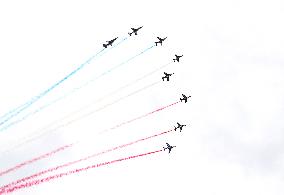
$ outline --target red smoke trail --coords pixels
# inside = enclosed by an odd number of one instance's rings
[[[106,153],[107,152],[103,152],[98,154],[97,154],[86,157],[86,158],[71,162],[72,163],[68,163],[55,168],[48,169],[37,174],[32,175],[16,181],[1,187],[0,189],[9,187],[11,186],[27,180],[49,172],[57,170],[57,169],[72,165],[73,164],[77,163],[90,158],[96,156]],[[113,130],[122,126],[130,123],[140,119],[148,116],[155,113],[163,110],[170,107],[175,105],[181,101],[177,101],[177,102],[162,107],[150,112],[143,115],[127,121],[119,124],[115,126],[105,130],[104,130],[99,133],[103,133],[108,131]],[[69,144],[71,145],[64,146],[56,150],[41,156],[34,159],[21,164],[25,164],[23,166],[26,164],[29,164],[35,161],[40,159],[45,158],[57,152],[73,145],[75,144]],[[12,168],[13,170],[16,169],[18,169],[22,166],[17,165],[20,167],[16,168]],[[108,152],[113,151],[113,149],[109,150],[111,151],[106,151]],[[156,137],[154,136],[153,136],[151,137]],[[127,145],[132,145],[130,144],[129,144]],[[114,149],[115,150],[118,148]]]
[[[178,101],[176,102],[163,107],[157,109],[141,116],[135,118],[130,120],[117,125],[111,128],[101,131],[100,134],[114,129],[118,128],[122,126],[130,123],[140,119],[148,116],[155,113],[163,110],[172,106],[177,105],[175,104],[180,103],[180,101]]]
[[[70,145],[66,145],[58,148],[57,149],[50,152],[37,157],[32,159],[19,164],[15,166],[4,171],[0,172],[0,176],[2,176],[8,173],[16,170],[21,168],[22,167],[35,162],[42,159],[49,157],[52,155],[54,155],[56,153],[66,149],[67,148],[73,146],[73,144],[68,144]]]
[[[3,189],[0,193],[1,194],[14,192],[16,190],[29,187],[36,185],[38,185],[45,182],[49,182],[51,180],[60,178],[64,176],[66,176],[84,171],[86,171],[90,169],[97,168],[103,166],[108,165],[119,162],[132,159],[139,157],[150,155],[161,152],[164,150],[160,149],[162,150],[158,150],[150,152],[140,154],[126,157],[114,160],[101,163],[94,165],[89,166],[82,168],[76,169],[58,174],[47,177],[42,179],[34,180],[30,182],[25,183],[8,189]]]
[[[1,187],[0,189],[3,190],[6,188],[8,188],[20,183],[37,177],[47,173],[52,172],[59,169],[67,167],[80,162],[83,161],[85,161],[89,159],[106,153],[117,150],[118,149],[126,147],[143,141],[159,136],[169,133],[174,130],[173,129],[159,133],[143,138],[137,140],[129,143],[114,147],[98,153],[90,155],[84,158],[66,163],[62,165],[45,170],[35,174],[29,176],[18,180],[6,185]]]

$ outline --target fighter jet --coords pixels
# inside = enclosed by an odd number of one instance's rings
[[[168,38],[166,37],[164,38],[156,37],[160,40],[156,42],[155,43],[156,47],[157,46],[159,42],[160,43],[162,47],[162,42]]]
[[[114,42],[118,37],[115,38],[109,41],[105,41],[108,43],[102,45],[104,46],[102,47],[107,48],[108,46],[112,46],[112,45]]]
[[[190,96],[187,97],[186,95],[182,94],[182,98],[180,98],[181,103],[184,99],[185,104],[186,103],[187,103],[188,98],[192,97]]]
[[[177,129],[180,129],[180,133],[182,131],[183,127],[187,126],[185,125],[181,125],[181,124],[177,122],[177,125],[179,126],[175,127],[174,128],[175,132]]]
[[[182,54],[181,56],[175,55],[176,58],[172,60],[175,62],[177,62],[175,61],[179,62],[179,59],[184,56]]]
[[[173,75],[174,73],[171,74],[164,72],[165,77],[164,75],[162,78],[163,82],[166,78],[166,81],[169,81],[169,77]]]
[[[136,35],[137,35],[137,33],[143,26],[140,27],[135,29],[136,28],[131,28],[132,32],[128,33],[130,37],[133,33]]]
[[[169,150],[169,154],[173,148],[177,146],[172,146],[167,143],[166,142],[167,147],[163,147],[164,151],[167,149]]]

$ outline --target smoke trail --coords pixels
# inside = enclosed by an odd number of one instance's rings
[[[20,122],[37,113],[41,111],[59,101],[64,99],[69,96],[73,94],[79,90],[87,86],[96,80],[113,71],[121,66],[126,64],[132,60],[143,54],[154,47],[155,46],[151,46],[136,54],[136,55],[117,65],[106,71],[98,76],[97,76],[81,85],[81,86],[75,88],[69,92],[58,98],[42,106],[34,111],[29,113],[25,115],[21,118],[17,120],[12,122],[5,126],[1,128],[0,127],[0,131],[1,131],[5,130],[14,125],[19,123]],[[1,122],[0,125],[1,127]]]
[[[37,138],[41,137],[47,134],[55,131],[59,129],[70,125],[74,123],[92,115],[109,107],[125,99],[142,91],[155,85],[159,83],[160,81],[156,82],[155,82],[140,89],[133,92],[132,93],[122,97],[114,101],[99,108],[93,111],[87,113],[72,120],[66,122],[57,126],[52,129],[48,130],[45,132],[44,132],[35,138]],[[139,117],[142,118],[144,117]],[[120,126],[122,126],[121,124]]]
[[[159,81],[155,82],[131,93],[116,100],[95,110],[88,113],[82,116],[80,116],[75,119],[70,121],[63,124],[60,124],[53,128],[54,129],[49,129],[48,128],[50,125],[48,125],[40,130],[39,129],[40,133],[38,135],[34,135],[32,138],[28,138],[33,135],[31,135],[27,136],[27,140],[17,145],[11,149],[9,151],[21,146],[22,145],[30,142],[43,136],[47,134],[55,131],[62,127],[66,127],[66,126],[70,125],[75,122],[91,115],[104,109],[127,98],[151,87],[157,84],[162,81]],[[44,131],[42,131],[46,129],[47,129],[49,130]],[[52,125],[53,123],[50,124]]]
[[[113,130],[127,124],[131,123],[135,121],[149,116],[157,112],[161,111],[177,104],[178,103],[180,102],[178,101],[176,102],[175,102],[166,106],[159,108],[151,112],[147,113],[143,115],[132,119],[117,125],[108,129],[106,129],[100,132],[100,134]]]
[[[155,134],[144,138],[139,139],[135,141],[130,142],[126,144],[121,145],[108,149],[98,153],[96,153],[80,159],[78,160],[72,161],[58,166],[51,168],[45,170],[23,178],[1,187],[0,190],[2,190],[6,188],[9,188],[20,183],[33,179],[42,175],[48,173],[67,167],[80,162],[88,160],[88,159],[96,157],[100,155],[114,151],[131,145],[153,138],[163,135],[164,135],[173,131],[173,129],[166,131]]]
[[[62,79],[53,85],[49,88],[38,95],[34,97],[29,101],[20,106],[5,114],[0,118],[0,120],[4,120],[1,122],[0,121],[0,126],[4,124],[10,120],[12,118],[16,116],[29,107],[43,97],[53,90],[55,88],[74,75],[88,64],[96,57],[100,54],[101,54],[101,56],[115,47],[119,45],[126,40],[127,40],[127,37],[123,39],[120,42],[109,49],[107,50],[104,48],[99,51],[94,55],[87,60],[74,70]],[[0,129],[1,132],[4,129]],[[101,52],[106,51],[103,53]]]
[[[55,122],[65,120],[67,118],[88,108],[92,105],[96,104],[107,98],[112,96],[129,87],[150,76],[156,72],[167,66],[173,62],[169,62],[171,63],[168,63],[159,67],[153,71],[150,72],[137,79],[134,80],[119,88],[98,99],[97,99],[91,103],[86,105],[71,113],[63,117],[59,120],[58,120]]]
[[[8,173],[16,170],[21,168],[22,167],[35,162],[40,160],[51,156],[70,147],[74,145],[72,144],[68,144],[70,145],[66,145],[58,148],[57,149],[50,152],[42,155],[38,157],[32,159],[19,164],[15,166],[4,171],[0,172],[0,176],[2,176]]]
[[[160,149],[161,150],[150,151],[152,152],[143,153],[126,157],[110,161],[108,161],[101,163],[89,166],[82,168],[80,168],[54,175],[44,178],[36,180],[30,181],[32,182],[27,182],[23,184],[11,187],[11,188],[6,189],[2,189],[0,192],[0,194],[9,193],[13,192],[20,189],[26,188],[43,183],[48,182],[51,180],[57,179],[62,177],[64,176],[68,176],[72,174],[78,173],[83,171],[87,171],[90,169],[92,169],[107,165],[110,165],[115,163],[124,161],[141,157],[158,153],[164,151]]]
[[[0,126],[7,122],[8,121],[15,116],[16,116],[30,106],[36,102],[51,91],[55,88],[61,84],[69,78],[74,75],[93,59],[96,56],[104,50],[105,49],[102,49],[89,59],[74,70],[62,79],[53,85],[49,88],[33,98],[31,100],[15,109],[13,110],[16,110],[10,114],[12,115],[7,116],[5,120],[3,120],[0,124]]]

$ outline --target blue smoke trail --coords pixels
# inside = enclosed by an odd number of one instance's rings
[[[154,45],[151,46],[145,49],[141,52],[132,57],[125,61],[117,65],[106,71],[100,75],[88,81],[80,86],[75,88],[71,91],[64,95],[39,108],[34,111],[27,114],[18,120],[14,121],[7,125],[2,128],[0,128],[0,132],[7,129],[12,126],[19,123],[20,122],[37,113],[41,111],[55,103],[65,98],[79,90],[95,81],[96,80],[105,75],[127,63],[139,56],[143,54],[154,47]]]
[[[34,97],[29,101],[22,105],[3,115],[1,118],[3,120],[0,124],[0,126],[4,124],[14,117],[16,116],[29,107],[43,97],[53,90],[55,88],[74,75],[80,70],[93,60],[93,59],[101,54],[100,56],[101,56],[112,49],[119,45],[126,40],[127,40],[127,37],[123,39],[120,42],[104,52],[105,53],[101,53],[106,49],[104,48],[91,57],[77,68],[70,73],[62,79],[43,92],[39,94],[40,95]]]
[[[154,45],[151,46],[145,49],[141,52],[132,57],[125,61],[117,65],[106,71],[100,75],[90,80],[84,84],[79,87],[80,88],[84,87],[84,86],[88,85],[92,82],[100,78],[109,73],[122,66],[126,64],[137,57],[143,54],[154,47]]]

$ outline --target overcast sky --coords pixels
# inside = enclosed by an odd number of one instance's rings
[[[166,152],[159,153],[102,167],[17,191],[13,194],[97,194],[190,194],[201,195],[206,194],[219,195],[284,194],[284,152],[284,48],[283,28],[284,5],[282,1],[243,0],[191,1],[182,0],[170,1],[132,1],[128,0],[118,1],[49,1],[43,2],[27,0],[29,1],[0,1],[0,116],[34,97],[61,79],[101,49],[104,42],[119,36],[119,41],[128,36],[131,27],[145,26],[139,32],[139,36],[131,36],[119,45],[93,60],[77,73],[9,122],[16,121],[61,97],[92,79],[93,81],[62,100],[54,103],[26,119],[0,132],[0,170],[5,170],[17,164],[53,150],[64,145],[79,141],[75,146],[0,177],[0,186],[42,170],[86,156],[120,144],[126,143],[170,129],[177,122],[188,124],[182,133],[172,132],[86,161],[41,177],[110,160],[160,149],[168,142],[177,146],[170,155]],[[193,96],[187,104],[179,104],[101,135],[98,132],[177,101],[182,93]],[[157,36],[168,37],[162,47],[153,47],[133,60],[97,79],[97,76],[152,46]],[[172,61],[174,54],[184,54],[180,63],[172,63],[118,93],[108,94]],[[164,71],[174,74],[169,82],[159,82]],[[115,101],[151,84],[153,85],[114,104]],[[82,107],[87,109],[70,115]],[[89,112],[94,112],[87,117],[80,117]],[[74,119],[74,123],[66,124]],[[109,104],[113,105],[100,109]]]

